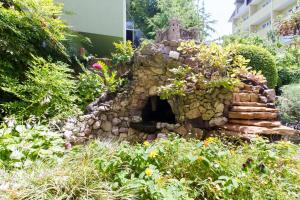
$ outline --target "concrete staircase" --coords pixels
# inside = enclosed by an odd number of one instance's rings
[[[291,128],[282,125],[278,119],[278,115],[279,111],[276,108],[274,103],[276,98],[275,91],[267,89],[265,86],[255,86],[248,84],[244,84],[241,88],[234,93],[232,106],[229,111],[228,116],[228,123],[220,127],[224,130],[231,135],[242,136],[240,137],[250,138],[254,137],[259,134],[268,135],[294,135],[298,133],[297,131]]]

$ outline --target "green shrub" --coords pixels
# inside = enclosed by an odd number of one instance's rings
[[[37,125],[31,127],[23,125],[18,125],[11,128],[8,127],[0,128],[0,168],[11,169],[16,168],[27,167],[32,164],[34,160],[41,159],[56,159],[64,154],[64,141],[59,134],[50,130],[46,127]]]
[[[277,55],[277,64],[279,76],[279,86],[288,85],[292,83],[294,83],[300,80],[300,51],[298,46],[296,45],[295,47],[291,46],[287,48],[282,52]]]
[[[90,103],[100,96],[101,93],[105,90],[105,86],[100,76],[92,71],[88,70],[83,70],[85,71],[78,76],[77,90],[78,100],[77,104],[81,107],[82,110]]]
[[[17,100],[4,103],[2,105],[8,115],[16,115],[17,118],[25,119],[32,115],[43,118],[59,118],[68,116],[77,111],[75,101],[78,98],[73,94],[75,93],[76,83],[72,78],[71,73],[72,71],[64,64],[59,62],[57,63],[52,63],[47,61],[42,58],[35,58],[31,65],[30,69],[26,73],[26,79],[24,82],[20,82],[16,79],[1,76],[5,81],[1,89],[6,92],[14,95]]]
[[[63,44],[63,42],[66,38],[68,30],[67,26],[59,17],[62,11],[62,6],[53,3],[53,0],[41,0],[37,1],[29,0],[13,0],[10,7],[0,4],[0,51],[1,59],[4,60],[14,67],[13,75],[7,72],[5,75],[15,77],[16,74],[21,77],[25,70],[29,67],[28,64],[32,59],[32,55],[44,57],[48,57],[50,54],[53,58],[57,57],[59,58],[66,57],[66,50]]]
[[[40,199],[144,199],[180,199],[184,200],[195,199],[276,199],[284,200],[288,196],[291,200],[300,198],[300,163],[294,157],[300,147],[287,142],[270,143],[261,139],[254,140],[250,143],[239,146],[235,146],[228,142],[222,142],[216,138],[209,138],[204,141],[177,139],[156,141],[152,144],[146,142],[142,145],[130,145],[126,143],[119,144],[102,142],[95,142],[85,147],[76,147],[59,162],[49,165],[49,164],[34,166],[30,169],[16,172],[19,176],[13,176],[14,172],[7,174],[0,179],[0,183],[9,183],[9,187],[2,194],[5,198]]]
[[[264,48],[252,45],[238,45],[237,48],[237,54],[241,55],[247,59],[251,60],[250,61],[248,65],[248,66],[252,67],[252,69],[257,71],[261,71],[262,73],[266,78],[268,82],[268,86],[271,88],[275,88],[277,84],[278,80],[278,72],[277,70],[274,56]]]
[[[300,121],[300,83],[296,84],[293,84],[282,87],[282,94],[279,98],[279,107],[281,112],[281,116],[283,120],[283,121],[291,123],[299,123]]]
[[[114,64],[125,64],[130,61],[131,61],[132,58],[134,53],[134,50],[132,46],[132,42],[130,41],[125,41],[127,42],[114,43],[115,50],[114,51],[112,54],[112,60]]]

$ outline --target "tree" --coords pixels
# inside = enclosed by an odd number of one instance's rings
[[[149,19],[156,15],[159,11],[159,10],[157,6],[157,0],[131,0],[130,5],[129,18],[134,21],[135,25],[144,33],[146,37],[151,37],[151,36],[147,34],[153,32],[153,28],[148,26],[148,19]]]
[[[142,32],[144,32],[145,36],[149,38],[154,38],[156,30],[164,28],[168,25],[170,20],[176,18],[180,20],[183,26],[187,28],[195,27],[199,28],[203,38],[209,35],[209,31],[213,31],[213,29],[210,25],[215,21],[210,19],[210,15],[206,12],[204,2],[202,5],[199,0],[197,3],[195,0],[138,0],[133,0],[131,3],[131,10],[130,12],[133,20],[137,19],[135,22],[138,28],[140,28]]]

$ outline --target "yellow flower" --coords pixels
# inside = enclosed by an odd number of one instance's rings
[[[151,144],[147,141],[145,141],[144,144],[145,147],[149,147],[150,145]]]
[[[150,168],[147,168],[145,171],[145,175],[149,177],[150,176],[154,173],[153,172]]]
[[[203,161],[204,159],[204,157],[200,156],[198,157],[198,161]]]
[[[235,155],[235,151],[234,150],[230,150],[231,155]]]
[[[212,143],[216,142],[217,138],[211,137],[207,138],[204,142],[204,146],[207,147]]]
[[[150,152],[149,155],[150,158],[155,158],[158,154],[159,153],[155,150],[154,150]]]

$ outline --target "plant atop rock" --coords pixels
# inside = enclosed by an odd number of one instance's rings
[[[134,53],[134,50],[132,46],[132,42],[130,41],[125,41],[127,42],[114,43],[115,50],[114,51],[112,54],[112,60],[114,64],[125,64],[129,62],[132,58]]]
[[[191,61],[191,66],[182,66],[170,70],[174,77],[169,79],[170,84],[159,88],[159,92],[163,98],[170,98],[171,96],[180,95],[184,96],[186,92],[197,89],[195,90],[203,91],[199,93],[205,93],[210,91],[214,88],[224,88],[231,92],[239,83],[239,74],[244,73],[251,73],[246,66],[249,61],[242,56],[233,54],[230,48],[224,48],[214,43],[210,45],[198,44],[194,41],[182,42],[178,50],[183,54],[181,55]]]

